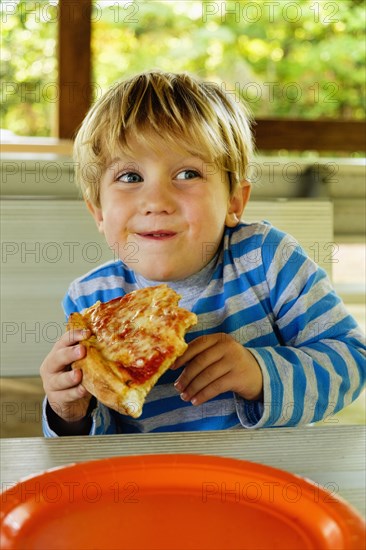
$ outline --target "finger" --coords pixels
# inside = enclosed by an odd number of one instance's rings
[[[64,407],[73,404],[75,407],[79,401],[83,399],[88,400],[92,396],[80,383],[77,387],[71,388],[67,390],[56,392],[49,394],[48,399],[49,403],[52,408],[58,415],[62,417],[64,416],[62,412],[66,408]]]
[[[211,386],[213,384],[215,388],[216,385],[223,386],[218,381],[222,380],[230,371],[230,367],[225,363],[221,361],[212,364],[208,367],[202,371],[190,382],[180,394],[181,398],[185,401],[189,401],[207,387]]]
[[[196,406],[200,405],[229,390],[231,385],[230,381],[227,375],[225,375],[220,378],[214,381],[195,394],[190,400],[192,405]]]
[[[89,393],[81,383],[73,388],[69,389],[70,390],[65,390],[64,395],[64,402],[67,403],[72,403],[87,396],[87,395],[91,395]]]
[[[54,350],[62,349],[65,347],[74,345],[90,336],[90,330],[86,329],[75,329],[67,331],[63,334],[59,340],[55,343]]]
[[[79,368],[74,370],[58,373],[51,377],[47,388],[48,392],[54,392],[66,390],[73,388],[80,384],[82,380],[82,372]]]
[[[41,374],[54,374],[63,371],[66,367],[74,362],[79,359],[83,358],[86,353],[86,348],[82,344],[78,344],[70,347],[65,347],[58,350],[57,351],[53,350],[47,357],[41,367]]]
[[[171,368],[175,370],[179,368],[187,363],[193,359],[194,357],[217,343],[217,334],[212,335],[205,335],[201,336],[190,342],[186,351],[179,357]]]
[[[219,346],[212,346],[194,357],[191,361],[187,363],[185,368],[176,381],[174,385],[178,391],[184,391],[191,382],[203,371],[217,363],[223,358],[223,349]]]

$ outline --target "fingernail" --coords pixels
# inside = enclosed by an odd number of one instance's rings
[[[185,392],[184,392],[180,394],[180,398],[184,401],[187,401],[188,399],[188,394]]]
[[[180,381],[178,380],[174,383],[174,387],[179,391],[183,390],[182,389],[182,385]]]
[[[76,357],[80,357],[82,353],[81,347],[79,345],[75,347],[75,351],[74,352]]]

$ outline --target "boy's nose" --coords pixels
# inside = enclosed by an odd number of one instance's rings
[[[175,208],[175,202],[171,192],[163,185],[159,184],[152,186],[144,192],[141,202],[140,210],[144,215],[153,214],[161,214],[159,213],[168,214],[174,212]]]

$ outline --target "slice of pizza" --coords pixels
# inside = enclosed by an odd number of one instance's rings
[[[177,305],[181,296],[165,284],[134,291],[105,303],[98,302],[81,313],[71,313],[68,322],[68,330],[84,328],[90,330],[90,336],[81,342],[87,348],[85,357],[73,363],[72,368],[80,368],[83,372],[82,385],[102,403],[119,412],[136,418],[140,416],[146,396],[164,373],[187,348],[184,338],[186,331],[198,322],[196,315]]]

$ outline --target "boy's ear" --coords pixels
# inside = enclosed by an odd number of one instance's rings
[[[234,227],[238,224],[243,213],[246,205],[249,199],[251,190],[251,184],[248,180],[243,180],[234,192],[230,196],[228,200],[228,208],[226,216],[225,221],[226,226],[230,227]]]
[[[103,214],[101,209],[97,207],[88,200],[86,200],[86,205],[89,211],[93,217],[96,223],[98,230],[100,233],[104,233],[103,218]]]

